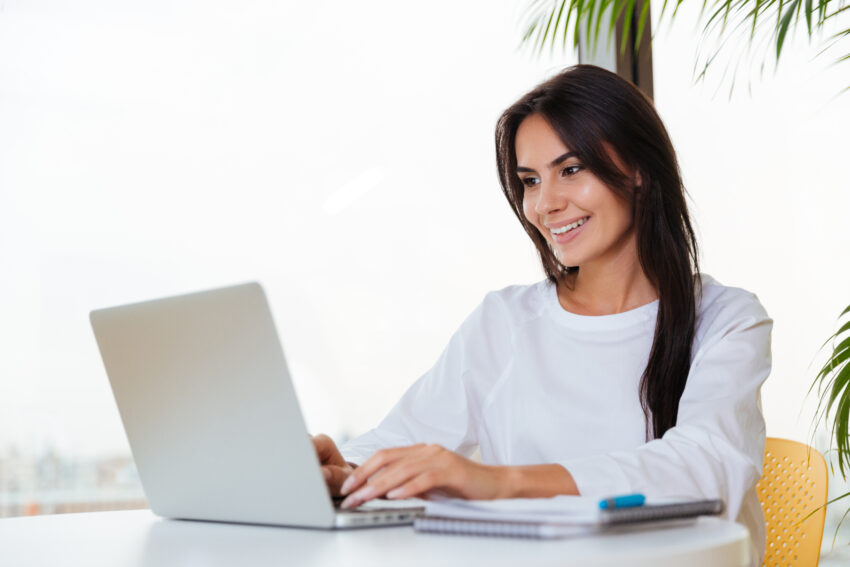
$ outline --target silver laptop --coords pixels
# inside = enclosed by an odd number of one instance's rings
[[[342,528],[411,523],[422,511],[421,504],[395,503],[389,508],[368,507],[350,511],[336,509],[323,478],[314,448],[305,426],[264,291],[257,282],[225,288],[92,311],[90,319],[150,508],[157,515],[173,518],[323,528]]]

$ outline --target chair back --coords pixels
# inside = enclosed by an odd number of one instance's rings
[[[826,463],[821,453],[805,444],[785,439],[768,437],[766,442],[763,475],[756,485],[758,496],[766,519],[767,543],[763,566],[817,566],[821,547],[827,499],[828,477]],[[819,506],[823,506],[809,518],[800,523],[810,512]]]

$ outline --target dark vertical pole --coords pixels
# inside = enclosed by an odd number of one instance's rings
[[[631,18],[631,23],[625,52],[620,54],[619,45],[615,46],[618,55],[616,72],[621,76],[631,81],[648,95],[652,99],[654,94],[653,85],[653,74],[652,55],[650,38],[652,33],[651,26],[651,9],[647,9],[647,17],[641,39],[641,43],[637,51],[633,48],[637,34],[638,22],[645,3],[650,0],[637,0]],[[624,14],[616,24],[616,37],[620,38],[624,26],[625,16]]]
[[[580,28],[579,62],[594,64],[605,68],[632,82],[636,85],[652,99],[654,95],[652,53],[650,40],[651,36],[651,13],[648,8],[646,20],[639,49],[635,51],[634,47],[639,17],[647,0],[636,0],[635,6],[631,16],[631,22],[624,52],[620,52],[620,38],[624,28],[625,14],[621,15],[615,26],[615,32],[614,37],[607,37],[604,24],[600,29],[599,44],[593,53],[589,48],[589,41]]]

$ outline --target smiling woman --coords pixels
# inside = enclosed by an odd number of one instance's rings
[[[625,263],[613,261],[615,256],[637,259],[632,202],[611,191],[600,179],[582,165],[576,153],[569,151],[542,114],[532,114],[523,120],[516,133],[516,154],[518,163],[542,163],[550,155],[562,154],[550,163],[542,176],[532,167],[517,165],[517,173],[529,172],[519,177],[523,186],[522,207],[525,218],[546,239],[551,251],[563,269],[567,266],[582,266],[582,282],[590,274],[607,267],[626,268]],[[655,296],[654,288],[644,279],[643,286],[649,295]],[[629,267],[634,271],[635,264]]]
[[[569,68],[529,92],[502,114],[496,126],[496,152],[501,186],[512,209],[537,248],[546,278],[537,284],[512,286],[489,293],[453,336],[438,362],[410,388],[379,426],[338,449],[330,438],[320,435],[314,440],[331,493],[347,496],[342,506],[351,508],[376,497],[400,498],[438,494],[477,499],[578,494],[601,497],[638,491],[649,497],[720,498],[726,501],[728,517],[749,527],[755,559],[764,553],[764,521],[754,488],[761,473],[765,434],[758,393],[770,370],[770,320],[754,294],[722,285],[697,269],[697,248],[675,152],[667,132],[650,101],[631,84],[600,68],[581,65]],[[479,448],[481,463],[468,458]]]
[[[635,87],[608,71],[587,65],[576,67],[538,87],[504,112],[497,127],[496,140],[500,177],[506,197],[537,248],[548,279],[557,285],[560,304],[568,311],[592,316],[623,312],[659,298],[659,312],[651,354],[640,384],[642,406],[647,417],[647,437],[658,437],[675,424],[677,408],[689,370],[699,291],[697,245],[688,212],[676,155],[666,129],[648,99]],[[583,220],[582,228],[556,235],[553,230]],[[548,163],[548,169],[543,176],[527,164]],[[549,163],[549,156],[561,156]]]

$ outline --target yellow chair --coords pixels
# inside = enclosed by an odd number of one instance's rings
[[[767,567],[782,566],[818,566],[826,510],[824,506],[802,523],[797,524],[814,509],[825,504],[827,500],[828,477],[825,460],[819,452],[805,444],[785,439],[767,438],[765,453],[763,475],[756,485],[759,499],[766,519],[767,545],[763,565]]]

